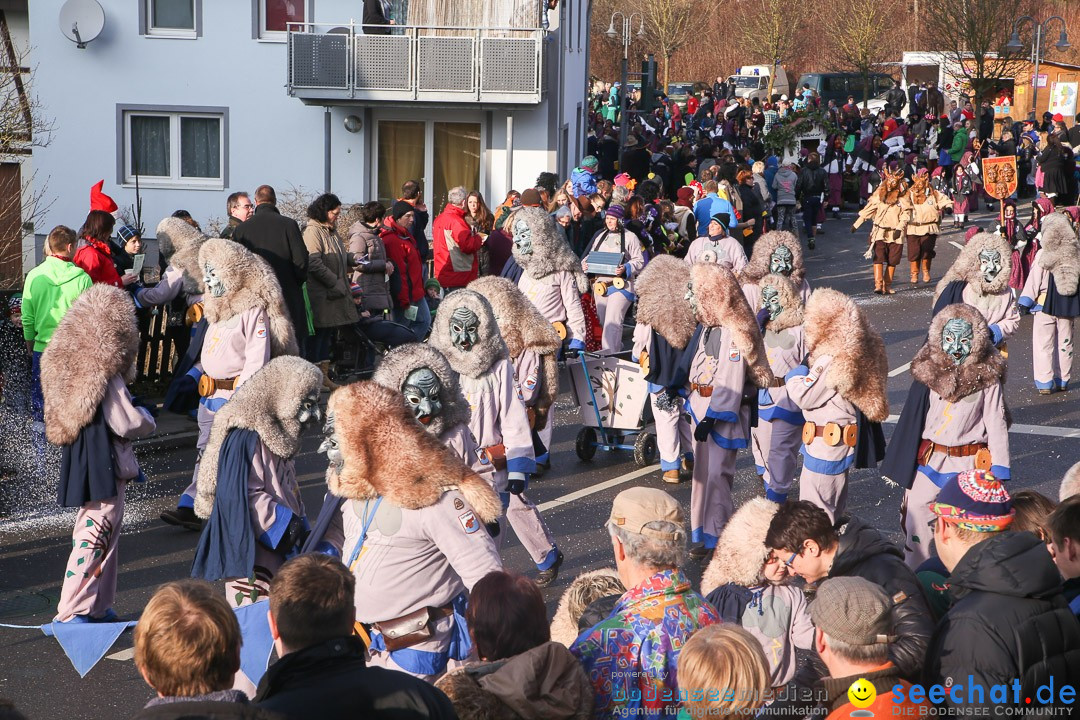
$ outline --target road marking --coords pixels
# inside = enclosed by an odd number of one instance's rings
[[[1074,428],[1058,426],[1049,426],[1018,424],[1013,424],[1008,431],[1013,434],[1036,435],[1063,438],[1080,438],[1080,428]],[[899,420],[899,415],[893,415],[889,416],[884,422],[887,424],[894,424]]]
[[[109,655],[107,655],[105,659],[119,661],[128,661],[133,660],[135,652],[134,647]]]
[[[546,510],[557,508],[582,498],[598,493],[660,470],[660,464],[655,464],[650,466],[636,470],[606,481],[578,491],[573,492],[539,505],[538,509],[542,512]]]
[[[892,378],[906,372],[910,369],[911,363],[909,362],[893,370],[888,373],[888,377]]]

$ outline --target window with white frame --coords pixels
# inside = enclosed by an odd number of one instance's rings
[[[283,39],[289,23],[300,23],[305,22],[307,0],[255,0],[259,21],[258,25],[259,37],[265,39]]]
[[[155,109],[125,109],[122,114],[124,146],[125,150],[123,172],[125,183],[134,183],[137,174],[140,184],[213,189],[222,189],[225,183],[227,118],[225,112],[204,112],[200,110],[185,110]]]
[[[143,0],[146,4],[146,13],[145,34],[152,36],[187,38],[195,38],[197,33],[196,20],[197,13],[196,0]]]

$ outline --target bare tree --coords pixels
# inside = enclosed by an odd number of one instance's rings
[[[747,51],[753,59],[774,66],[783,66],[794,58],[809,35],[804,24],[809,15],[811,4],[796,0],[753,0],[744,4],[740,2],[740,8],[746,10],[747,15],[738,19],[733,25],[736,43]],[[772,96],[775,73],[770,73],[768,95]]]
[[[895,48],[889,41],[891,0],[842,0],[824,19],[824,28],[826,35],[832,38],[834,61],[838,66],[863,75],[863,106],[867,106],[871,90],[869,78],[871,73],[876,71],[880,63],[891,60]]]
[[[699,0],[637,0],[636,4],[644,19],[645,43],[663,59],[662,80],[662,90],[666,93],[669,82],[669,69],[672,56],[692,38],[696,25],[700,21]]]

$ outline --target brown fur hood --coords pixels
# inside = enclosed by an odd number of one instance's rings
[[[574,253],[566,239],[549,213],[539,208],[523,207],[514,212],[504,224],[504,231],[513,238],[513,228],[515,223],[522,219],[530,228],[532,233],[533,254],[524,257],[518,253],[516,245],[512,247],[513,257],[529,276],[538,280],[563,270],[573,275],[579,292],[584,294],[589,288],[589,283],[581,268],[580,258]]]
[[[740,284],[756,284],[766,275],[770,273],[770,266],[771,256],[778,246],[782,245],[791,250],[793,270],[789,278],[800,288],[805,277],[805,269],[802,249],[800,243],[793,233],[786,231],[770,231],[763,234],[754,245],[752,254],[747,264],[738,275]]]
[[[997,295],[1006,291],[1011,271],[1011,248],[1007,240],[997,233],[979,232],[961,249],[957,258],[938,284],[935,293],[935,301],[950,282],[959,281],[965,282],[979,295]],[[985,250],[998,251],[1003,266],[993,282],[986,283],[980,271],[979,254]]]
[[[334,417],[335,431],[345,462],[340,474],[328,470],[328,487],[334,495],[354,500],[365,500],[381,496],[404,509],[420,509],[434,504],[449,490],[458,489],[484,523],[494,522],[503,512],[497,495],[489,484],[465,465],[462,460],[420,425],[406,406],[402,394],[369,381],[361,381],[340,388],[331,394],[327,409]]]
[[[1042,220],[1041,245],[1036,261],[1053,275],[1057,291],[1065,296],[1075,294],[1080,283],[1080,242],[1073,227],[1063,213],[1051,213]]]
[[[503,339],[491,305],[486,298],[473,290],[465,289],[450,294],[440,303],[429,340],[430,344],[443,353],[455,371],[471,378],[478,378],[486,374],[498,360],[509,357],[507,346]],[[469,352],[463,352],[454,346],[451,340],[450,323],[454,312],[461,307],[469,309],[479,318],[479,342]]]
[[[820,356],[829,355],[834,359],[825,378],[826,383],[865,414],[870,421],[882,423],[888,416],[887,376],[888,372],[887,357],[883,341],[853,300],[841,292],[828,288],[821,288],[813,292],[804,310],[804,330],[811,364]]]
[[[451,368],[445,356],[432,346],[419,343],[409,343],[395,348],[383,357],[371,380],[384,387],[399,392],[410,373],[421,368],[428,368],[437,376],[441,384],[439,398],[442,403],[442,411],[425,429],[438,439],[445,432],[461,425],[468,425],[471,415],[470,408],[461,391],[458,374]]]
[[[681,350],[685,348],[693,334],[696,324],[692,309],[685,298],[690,276],[690,267],[684,260],[668,255],[658,255],[649,262],[634,283],[637,300],[636,321],[648,325],[674,347]]]
[[[1059,487],[1059,502],[1062,502],[1071,497],[1080,494],[1080,461],[1071,467],[1066,473]]]
[[[783,310],[775,320],[768,320],[767,329],[777,332],[802,325],[804,318],[804,308],[799,289],[789,278],[778,274],[768,274],[761,278],[758,284],[759,288],[770,286],[777,289]],[[751,308],[756,312],[759,308]]]
[[[459,718],[463,720],[586,720],[593,715],[594,691],[581,664],[567,648],[557,642],[548,642],[505,660],[475,664],[452,671],[438,680],[435,685],[449,697]]]
[[[747,502],[732,516],[718,540],[717,547],[701,581],[701,594],[707,595],[717,588],[729,583],[733,583],[747,588],[761,584],[761,569],[771,550],[764,543],[771,522],[780,505],[761,497],[755,497]]]
[[[59,324],[41,359],[41,384],[44,397],[44,416],[47,440],[55,445],[68,445],[76,440],[80,431],[91,423],[113,376],[120,375],[128,382],[134,380],[140,338],[131,296],[123,290],[103,284],[95,284],[76,299]]]
[[[912,377],[925,385],[949,402],[956,402],[969,395],[997,383],[1004,383],[1006,375],[1006,360],[994,346],[988,326],[981,313],[971,305],[957,303],[946,307],[934,317],[929,330],[928,340],[917,353],[911,364]],[[941,337],[945,324],[954,317],[966,320],[973,327],[973,343],[971,352],[960,366],[956,366],[952,359],[945,354],[941,347]]]
[[[167,263],[183,272],[183,291],[188,295],[199,295],[204,293],[202,268],[199,262],[199,250],[208,237],[184,220],[170,216],[163,219],[156,228],[156,238],[160,253]]]
[[[769,387],[774,377],[768,362],[762,339],[755,316],[731,271],[724,266],[713,263],[697,262],[691,268],[691,279],[697,301],[697,321],[705,327],[723,327],[732,333],[735,347],[741,352],[748,366],[749,378],[759,387]]]
[[[271,339],[271,357],[298,354],[296,336],[277,280],[268,263],[239,244],[230,240],[215,238],[204,242],[199,251],[199,263],[204,272],[207,265],[212,266],[224,283],[226,290],[223,296],[215,298],[208,291],[204,297],[204,310],[207,320],[212,323],[223,322],[251,308],[261,308],[266,311]]]
[[[578,622],[588,606],[596,600],[613,595],[622,595],[626,590],[619,578],[617,570],[613,568],[604,568],[583,573],[575,578],[561,597],[550,627],[552,641],[560,643],[569,648],[579,635]]]
[[[232,429],[239,428],[254,431],[273,454],[283,459],[291,458],[299,452],[303,428],[298,417],[306,400],[314,409],[314,420],[318,420],[318,400],[322,385],[322,374],[316,366],[296,356],[282,356],[272,360],[241,385],[227,403],[217,412],[199,468],[195,509],[198,517],[209,518],[215,502],[218,476],[218,464],[221,447]]]

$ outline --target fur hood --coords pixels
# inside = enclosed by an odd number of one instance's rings
[[[452,368],[460,374],[473,378],[479,378],[489,371],[498,360],[509,357],[508,350],[500,331],[491,305],[486,298],[472,290],[466,289],[454,292],[441,301],[428,342],[445,355]],[[463,307],[469,309],[479,318],[479,342],[469,352],[462,352],[451,342],[450,322],[455,310]]]
[[[1074,229],[1065,216],[1060,213],[1051,213],[1042,220],[1041,247],[1036,261],[1053,275],[1057,291],[1063,295],[1076,294],[1080,277],[1080,242]]]
[[[865,414],[870,421],[882,423],[888,416],[888,397],[886,388],[888,369],[887,357],[883,341],[853,300],[841,292],[828,288],[821,288],[813,292],[804,309],[804,329],[811,365],[822,355],[832,355],[833,362],[825,378],[826,383]]]
[[[217,413],[199,466],[195,512],[200,518],[209,518],[215,502],[220,450],[230,431],[235,428],[254,431],[273,454],[283,459],[294,457],[300,451],[302,427],[298,417],[305,399],[314,402],[316,409],[322,385],[322,374],[316,366],[296,356],[282,356],[272,360],[241,385],[227,403]]]
[[[442,411],[425,429],[438,439],[446,431],[462,425],[468,425],[471,415],[470,407],[461,392],[458,374],[451,368],[445,356],[432,346],[419,343],[409,343],[395,348],[383,357],[371,380],[388,389],[399,392],[410,373],[421,368],[428,368],[437,376],[442,386],[439,397],[442,404]]]
[[[633,284],[637,297],[636,321],[648,325],[674,347],[681,350],[685,348],[693,334],[696,324],[693,311],[685,298],[687,286],[690,280],[690,267],[684,260],[668,255],[658,255],[649,262]]]
[[[959,303],[944,307],[932,320],[927,341],[917,353],[911,364],[911,374],[914,379],[926,385],[949,402],[957,402],[962,398],[997,383],[1005,382],[1006,360],[994,346],[988,326],[981,313],[971,305]],[[973,344],[970,354],[959,367],[941,349],[941,337],[945,324],[952,318],[960,318],[970,323],[973,329]]]
[[[156,228],[156,238],[160,253],[167,262],[183,272],[183,291],[188,295],[199,295],[204,293],[202,267],[199,261],[199,252],[202,244],[209,238],[184,220],[170,216],[163,219]]]
[[[41,358],[41,383],[44,399],[44,416],[47,440],[55,445],[69,445],[77,439],[79,432],[91,422],[105,395],[109,381],[116,375],[122,375],[127,383],[134,380],[140,337],[131,296],[123,290],[103,284],[95,284],[78,297],[64,316]]]
[[[787,231],[770,231],[763,234],[754,245],[751,257],[738,276],[740,284],[758,284],[762,277],[770,273],[770,264],[771,256],[778,246],[783,245],[791,251],[793,270],[789,278],[800,288],[805,277],[805,269],[802,249],[799,241],[794,234]]]
[[[799,290],[790,278],[777,274],[767,274],[758,281],[758,288],[769,286],[777,289],[783,310],[775,320],[768,320],[767,329],[776,332],[803,325],[804,313],[804,308]],[[751,308],[755,313],[759,308]]]
[[[579,635],[578,622],[588,606],[600,598],[612,595],[622,595],[626,590],[619,578],[617,570],[613,568],[604,568],[583,573],[575,578],[561,597],[550,626],[551,640],[570,647]]]
[[[523,207],[512,213],[503,226],[504,232],[513,239],[513,224],[519,220],[525,221],[532,231],[533,254],[524,257],[518,253],[516,245],[512,247],[513,257],[530,277],[540,279],[561,271],[566,271],[573,275],[580,293],[586,293],[589,289],[589,283],[581,268],[580,258],[575,254],[564,236],[549,213],[539,208]]]
[[[239,244],[230,240],[214,238],[203,243],[199,251],[199,268],[204,271],[207,264],[212,264],[227,289],[223,297],[213,297],[208,291],[204,298],[204,310],[207,320],[212,323],[223,322],[251,308],[263,308],[267,313],[271,338],[271,357],[299,354],[295,335],[279,284],[268,263]]]
[[[749,379],[759,387],[769,387],[774,377],[768,362],[755,314],[751,309],[732,272],[724,266],[715,263],[697,262],[691,268],[691,278],[697,300],[697,321],[705,327],[722,327],[732,332],[735,346],[742,354],[748,366]]]
[[[1080,461],[1071,467],[1066,473],[1059,488],[1059,502],[1062,502],[1071,497],[1080,494]]]
[[[729,583],[750,587],[761,584],[761,569],[771,550],[764,543],[771,521],[779,508],[778,504],[761,497],[755,497],[747,502],[732,516],[718,540],[717,548],[701,580],[701,594],[707,595],[717,588]]]
[[[365,500],[381,496],[404,509],[420,509],[434,504],[449,490],[458,489],[484,523],[494,522],[503,512],[498,496],[490,485],[465,465],[462,460],[420,425],[406,406],[402,394],[369,381],[361,381],[340,388],[331,394],[327,409],[334,416],[335,432],[345,462],[340,474],[328,469],[328,487],[334,495],[354,500]]]
[[[1012,252],[1008,240],[996,233],[979,232],[961,250],[956,260],[938,283],[935,293],[935,300],[950,282],[964,281],[978,294],[983,296],[996,295],[1006,291],[1011,271],[1011,260]],[[980,271],[979,254],[985,250],[998,251],[1003,266],[993,282],[986,283]]]

